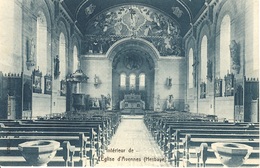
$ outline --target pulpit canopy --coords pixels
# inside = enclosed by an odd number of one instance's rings
[[[84,83],[88,81],[87,80],[90,78],[86,76],[88,75],[84,74],[84,73],[81,69],[77,69],[74,73],[68,75],[67,77],[67,81],[72,82],[80,83]]]

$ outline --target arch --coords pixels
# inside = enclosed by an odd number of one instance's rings
[[[207,68],[208,50],[209,46],[208,44],[209,44],[208,40],[210,39],[211,32],[210,28],[209,23],[206,19],[204,22],[203,21],[200,27],[202,27],[197,29],[200,30],[199,35],[197,41],[197,52],[198,56],[197,60],[201,63],[199,63],[200,67],[200,71],[196,73],[199,73],[198,77],[200,77],[200,79],[198,79],[198,82],[207,82],[206,76]],[[207,46],[205,46],[206,44],[205,43],[202,47],[203,37],[204,39],[206,36],[207,41]],[[205,52],[202,54],[202,50],[201,50],[203,46],[207,47],[206,48],[203,52]],[[202,66],[202,62],[203,60],[203,64]],[[203,55],[203,59],[202,57]]]
[[[66,44],[67,46],[65,47],[68,47],[69,41],[69,36],[68,25],[66,25],[66,20],[62,17],[60,17],[57,23],[58,27],[58,34],[60,35],[61,32],[63,32],[65,37]]]
[[[65,36],[63,32],[61,32],[59,38],[59,51],[60,67],[60,80],[65,79],[67,70],[66,59],[66,43]]]
[[[82,51],[81,50],[81,48],[80,37],[76,34],[74,33],[71,38],[72,40],[71,39],[72,43],[71,41],[72,45],[73,46],[77,46],[78,51]],[[79,56],[80,54],[77,55]],[[81,52],[77,52],[79,53]]]
[[[220,30],[220,34],[219,39],[220,37],[219,47],[219,77],[223,79],[227,72],[227,71],[230,72],[231,60],[230,51],[229,47],[231,39],[231,22],[230,17],[229,15],[225,15],[222,20]]]
[[[155,67],[159,67],[158,66],[157,60],[159,59],[160,55],[157,49],[149,42],[143,39],[139,38],[126,38],[122,39],[113,44],[109,49],[106,54],[106,57],[112,62],[117,54],[119,52],[124,49],[131,48],[137,48],[142,50],[148,53],[151,57],[155,66]]]
[[[194,51],[192,47],[189,49],[188,56],[188,66],[189,64],[188,69],[188,88],[193,88],[193,66],[194,60],[193,62]]]
[[[194,48],[192,49],[195,50],[196,44],[196,38],[195,40],[194,36],[190,35],[186,40],[185,45],[185,50],[187,54],[190,48]],[[188,54],[185,55],[188,56]]]
[[[212,33],[210,26],[210,24],[208,20],[204,20],[200,25],[198,28],[198,30],[200,30],[198,34],[197,42],[198,46],[201,46],[201,40],[204,35],[206,35],[209,40],[211,36],[211,31]]]
[[[73,72],[75,72],[78,68],[79,59],[78,54],[78,49],[76,45],[74,45],[73,50]]]
[[[206,35],[204,35],[201,40],[200,47],[200,76],[201,82],[207,82],[207,65],[208,49],[208,39]]]
[[[34,1],[30,2],[34,5],[32,6],[37,6],[33,9],[33,13],[37,16],[40,10],[41,11],[44,13],[44,14],[46,18],[47,23],[47,27],[48,31],[50,31],[53,24],[53,20],[51,16],[52,16],[51,14],[51,10],[49,9],[51,9],[49,4],[48,1],[44,0],[45,1]]]
[[[36,57],[36,67],[41,71],[44,76],[48,74],[48,37],[47,22],[45,14],[40,10],[39,12],[38,10],[36,21],[36,47],[35,46],[35,43],[33,38],[32,37],[31,44],[31,55]],[[44,84],[45,84],[43,80],[41,80],[41,86],[45,87],[44,86]],[[36,48],[36,56],[35,53],[35,48]]]
[[[229,15],[230,17],[231,23],[234,18],[235,18],[235,14],[237,13],[237,4],[232,2],[233,1],[229,1],[225,0],[226,1],[221,1],[219,4],[217,9],[216,10],[216,14],[215,21],[213,22],[217,23],[213,25],[215,25],[215,30],[217,35],[219,34],[221,23],[224,16]],[[232,8],[229,7],[232,6]]]

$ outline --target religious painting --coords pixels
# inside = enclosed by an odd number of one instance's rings
[[[33,73],[33,92],[36,93],[42,93],[41,85],[42,75],[42,74],[39,70],[38,68],[38,70],[34,70]]]
[[[120,7],[115,7],[108,10],[102,12],[94,17],[91,21],[86,28],[86,39],[83,46],[85,53],[103,54],[107,52],[108,48],[110,47],[117,41],[127,37],[133,37],[142,38],[152,43],[159,52],[161,56],[179,56],[183,55],[183,51],[182,42],[181,32],[179,24],[173,19],[152,8],[140,5],[124,5]],[[183,11],[178,7],[173,7],[172,10],[173,14],[177,17],[181,19]],[[93,11],[95,6],[90,6],[90,8],[87,8],[87,16]]]
[[[234,74],[227,74],[225,77],[225,96],[233,96],[234,94]]]
[[[48,75],[44,76],[44,93],[47,94],[51,94],[52,92],[52,79],[51,75]]]
[[[217,79],[219,78],[215,79],[215,97],[222,97],[222,79]]]

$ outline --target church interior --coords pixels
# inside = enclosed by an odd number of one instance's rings
[[[0,71],[0,166],[47,166],[76,167],[127,167],[157,166],[164,167],[259,167],[259,13],[259,0],[251,0],[123,0],[1,0],[0,5],[0,48],[1,52]]]

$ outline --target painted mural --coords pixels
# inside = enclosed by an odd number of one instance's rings
[[[86,29],[86,38],[84,46],[85,47],[84,54],[90,54],[88,53],[98,54],[102,54],[106,53],[110,46],[117,41],[123,38],[128,37],[136,37],[145,39],[152,43],[156,47],[159,52],[161,56],[179,56],[183,55],[182,46],[182,38],[180,35],[180,28],[178,24],[173,20],[160,12],[150,8],[139,5],[126,5],[124,6],[116,7],[102,13],[93,18]]]

